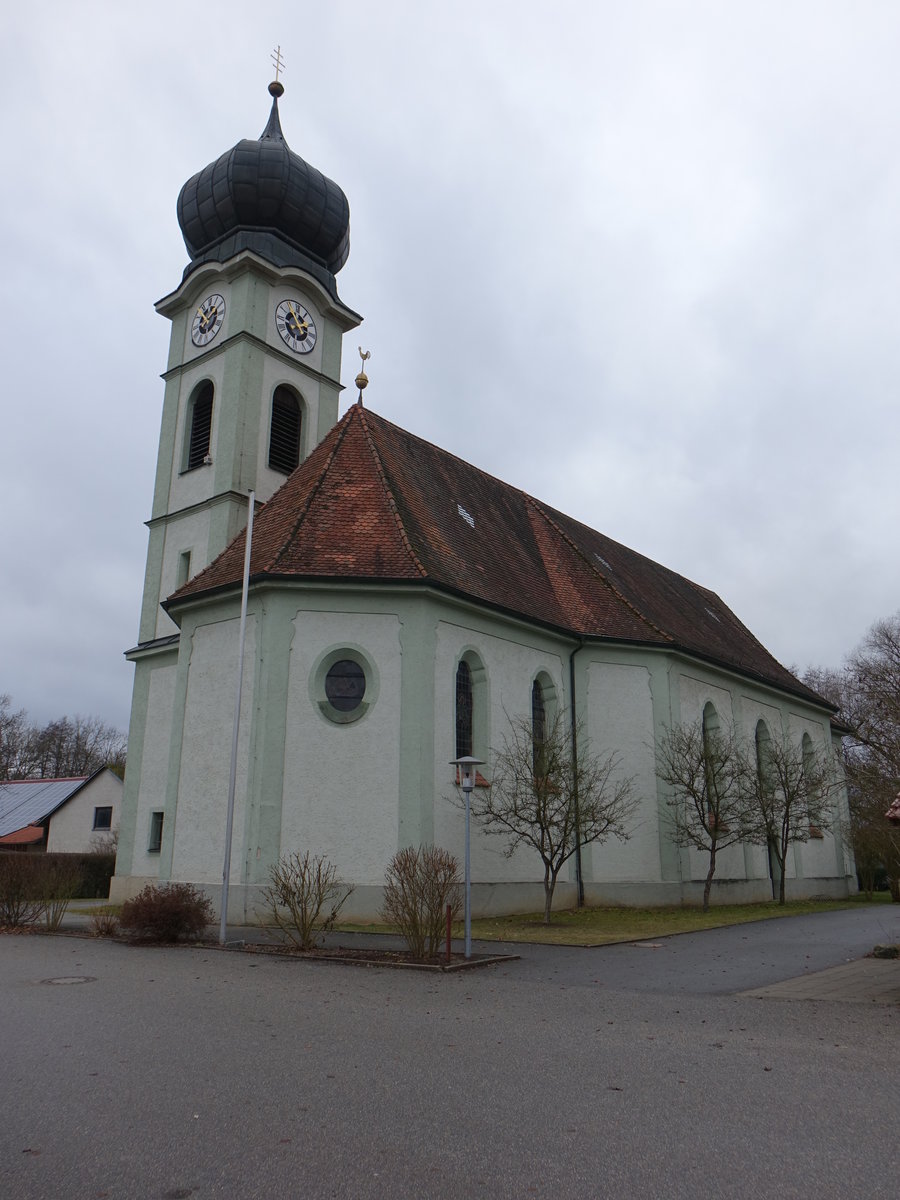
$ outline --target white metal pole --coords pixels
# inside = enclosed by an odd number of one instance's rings
[[[468,960],[471,956],[471,901],[470,848],[470,816],[471,776],[467,774],[462,777],[466,803],[465,837],[465,957]]]
[[[238,741],[242,691],[243,667],[248,596],[255,495],[251,490],[249,497],[248,521],[246,532],[239,634],[239,641],[229,783],[222,887],[219,942],[225,945],[231,857]]]

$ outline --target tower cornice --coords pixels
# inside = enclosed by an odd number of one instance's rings
[[[230,346],[243,342],[248,342],[289,366],[291,375],[299,373],[311,380],[338,387],[341,392],[346,388],[340,381],[298,359],[247,330],[240,330],[214,346],[201,356],[178,363],[160,374],[160,378],[166,381],[192,371],[201,363],[210,362],[226,353]]]
[[[189,304],[195,295],[209,288],[215,282],[233,280],[249,269],[271,283],[294,283],[308,292],[324,314],[332,318],[344,332],[359,326],[362,320],[360,315],[336,299],[315,276],[299,267],[276,268],[252,250],[243,250],[224,263],[210,261],[197,266],[183,281],[179,287],[156,302],[155,308],[158,313],[172,319]]]

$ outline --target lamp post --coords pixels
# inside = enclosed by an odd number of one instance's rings
[[[484,765],[484,761],[470,756],[464,756],[450,761],[458,770],[458,785],[462,787],[465,798],[465,904],[464,911],[465,933],[465,959],[471,958],[471,882],[470,859],[470,803],[471,793],[474,788],[478,765]]]

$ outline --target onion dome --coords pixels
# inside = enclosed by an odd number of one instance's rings
[[[226,261],[244,249],[253,250],[278,267],[298,265],[313,273],[335,294],[334,274],[345,264],[349,253],[349,204],[341,188],[290,150],[281,130],[277,100],[284,90],[279,81],[268,85],[273,101],[268,123],[258,140],[244,139],[185,183],[177,201],[178,219],[191,260],[184,276],[204,261]]]

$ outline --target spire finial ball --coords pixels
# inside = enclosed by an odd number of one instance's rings
[[[268,85],[268,90],[270,95],[277,99],[283,95],[285,88],[279,81],[275,80]]]

